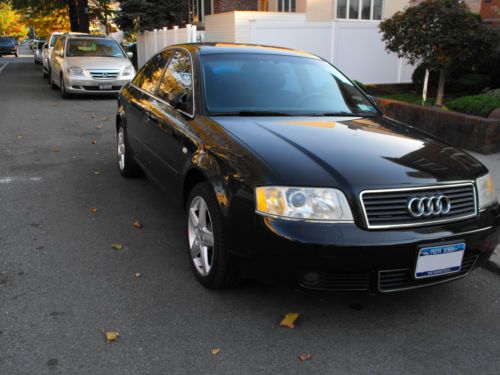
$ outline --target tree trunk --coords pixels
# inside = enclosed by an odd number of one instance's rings
[[[437,94],[435,104],[437,106],[442,106],[443,104],[443,100],[445,87],[446,73],[446,69],[441,69],[439,72],[439,77]]]
[[[76,0],[67,0],[69,11],[70,27],[72,32],[75,32],[79,31],[78,16]]]
[[[89,31],[89,25],[88,4],[88,0],[78,0],[78,17],[79,31],[84,33],[88,33]]]

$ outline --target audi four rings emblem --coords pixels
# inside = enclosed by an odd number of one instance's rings
[[[437,196],[416,197],[409,200],[407,207],[409,213],[415,218],[423,217],[436,216],[446,214],[450,212],[451,208],[451,203],[448,197],[441,195],[435,195]]]

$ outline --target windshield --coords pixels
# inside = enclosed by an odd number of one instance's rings
[[[123,52],[119,45],[113,40],[104,39],[78,38],[68,39],[67,50],[66,56],[71,57],[83,56],[96,57],[116,57],[123,58],[124,56]]]
[[[378,111],[369,100],[341,73],[325,61],[311,58],[278,55],[250,54],[212,54],[202,56],[206,105],[210,115],[225,114],[246,114],[291,115],[314,115],[318,116],[337,115],[374,115]]]
[[[1,39],[0,40],[0,45],[15,45],[15,43],[13,39],[9,38],[3,38]]]
[[[54,46],[57,41],[57,39],[61,37],[61,35],[59,34],[55,34],[57,35],[52,35],[51,39],[50,40],[49,46],[51,47],[55,47]]]

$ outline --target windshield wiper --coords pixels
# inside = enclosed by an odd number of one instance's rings
[[[211,116],[295,116],[292,114],[283,112],[267,111],[239,111],[235,112],[218,112],[210,113]]]

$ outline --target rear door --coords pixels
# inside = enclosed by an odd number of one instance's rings
[[[154,171],[154,156],[148,146],[150,136],[150,125],[151,100],[157,89],[161,77],[169,56],[169,52],[162,52],[151,58],[139,72],[128,87],[128,92],[127,96],[128,104],[126,111],[127,121],[127,132],[128,140],[137,157],[144,168]]]
[[[193,65],[191,57],[187,50],[179,48],[175,50],[163,74],[156,97],[151,100],[150,130],[151,134],[148,140],[148,146],[160,161],[160,168],[158,178],[162,184],[174,195],[178,192],[179,182],[182,167],[186,154],[184,150],[189,124],[194,117],[193,90]],[[183,109],[176,109],[176,104],[180,100],[184,101]]]

